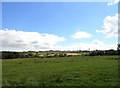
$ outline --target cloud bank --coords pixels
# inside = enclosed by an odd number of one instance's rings
[[[10,49],[15,50],[13,49],[17,50],[15,49],[20,50],[36,50],[45,49],[49,49],[49,48],[54,46],[55,45],[60,42],[62,42],[66,40],[64,37],[60,37],[56,35],[52,34],[43,33],[33,32],[15,31],[17,30],[0,30],[0,36],[1,36],[0,40],[2,43],[2,48],[6,49]]]
[[[103,42],[97,39],[94,40],[88,43],[81,42],[73,43],[67,46],[64,46],[60,45],[60,42],[67,42],[65,38],[63,37],[58,36],[53,34],[44,33],[34,32],[16,31],[17,30],[0,30],[0,37],[1,35],[0,41],[2,44],[2,46],[0,46],[0,50],[2,47],[2,50],[6,50],[23,51],[27,51],[32,50],[37,51],[44,50],[42,51],[47,50],[90,50],[88,49],[93,50],[104,50],[113,49],[117,49],[117,44],[106,44]],[[80,38],[88,38],[92,36],[90,34],[89,37],[81,36],[83,37],[77,37]],[[85,32],[83,32],[83,34],[84,36],[84,33],[89,34]],[[82,33],[81,31],[80,33]]]
[[[93,50],[107,50],[112,49],[116,50],[117,48],[117,44],[106,44],[103,42],[97,39],[94,40],[89,43],[80,42],[78,43],[74,43],[70,45],[65,47],[63,46],[57,46],[53,49],[57,50],[55,49],[64,50],[90,50],[88,49]]]

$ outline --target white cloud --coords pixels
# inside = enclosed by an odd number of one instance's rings
[[[112,49],[116,50],[117,48],[117,44],[106,44],[103,42],[97,39],[94,40],[89,43],[79,42],[81,43],[75,43],[68,46],[57,46],[53,47],[53,50],[72,50],[70,51],[75,50],[90,50],[88,49],[93,50],[107,50]]]
[[[115,5],[120,1],[118,0],[113,0],[113,1],[108,3],[108,6]]]
[[[91,34],[83,31],[80,31],[75,33],[71,36],[75,39],[79,39],[86,38],[91,38],[93,36]]]
[[[105,17],[105,19],[103,21],[103,30],[96,30],[96,32],[102,33],[106,35],[106,37],[111,38],[116,37],[117,39],[118,35],[118,14],[113,15],[115,16],[109,16]]]
[[[57,43],[65,41],[65,38],[64,37],[60,37],[56,35],[52,34],[46,34],[48,33],[43,34],[36,32],[26,32],[22,31],[10,30],[0,30],[0,36],[1,36],[0,40],[2,43],[2,47],[4,51],[4,49],[13,50],[36,50],[45,49],[49,49],[51,47],[56,45]]]
[[[114,45],[115,44],[110,45],[109,43],[109,45],[104,43],[105,42],[100,41],[96,39],[94,40],[89,43],[77,43],[72,45],[72,47],[73,47],[78,50],[78,49],[85,50],[90,50],[88,49],[93,50],[97,50],[95,49],[99,50],[103,50],[116,49],[117,45],[116,44]]]

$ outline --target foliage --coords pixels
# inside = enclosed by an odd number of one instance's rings
[[[112,50],[108,50],[100,51],[102,50],[90,51],[89,52],[87,51],[88,52],[82,51],[78,51],[74,52],[76,51],[71,51],[72,53],[67,54],[67,50],[66,52],[64,51],[58,51],[60,52],[56,51],[58,52],[50,51],[38,52],[34,51],[22,52],[18,52],[6,51],[2,51],[2,59],[7,59],[22,58],[45,58],[60,57],[66,57],[77,56],[75,55],[80,56],[80,55],[85,56],[95,56],[110,55],[118,55],[119,54],[117,50],[114,50],[110,49]]]
[[[99,51],[101,50],[91,51],[89,55],[90,56],[96,56],[109,55],[118,55],[118,51],[116,50],[110,49],[112,50]]]

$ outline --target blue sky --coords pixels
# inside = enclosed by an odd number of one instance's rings
[[[45,2],[47,3],[39,2],[28,2],[24,3],[20,2],[5,2],[3,3],[2,4],[2,29],[1,34],[3,34],[2,32],[6,33],[8,31],[13,30],[17,33],[19,33],[21,30],[24,34],[24,32],[28,32],[31,33],[36,32],[40,34],[41,35],[46,36],[48,36],[43,34],[47,34],[54,35],[56,36],[64,39],[59,42],[55,42],[55,44],[51,45],[52,48],[48,48],[50,49],[54,48],[52,47],[55,46],[60,46],[61,48],[68,47],[68,45],[70,50],[71,45],[74,49],[74,46],[81,46],[82,48],[82,44],[81,43],[90,45],[89,44],[93,42],[101,43],[100,42],[106,43],[104,44],[106,45],[112,45],[110,46],[117,44],[117,39],[111,32],[111,34],[108,38],[107,36],[106,38],[107,34],[105,34],[115,30],[111,29],[114,28],[114,23],[111,28],[103,28],[104,24],[104,19],[106,18],[107,20],[105,21],[106,26],[108,26],[107,23],[113,19],[114,19],[115,14],[117,14],[118,9],[117,4],[115,5],[108,5],[108,3],[106,2],[78,2],[80,3],[74,2],[63,2],[65,3],[59,2]],[[5,44],[6,43],[10,43],[3,47],[9,50],[13,49],[14,50],[18,48],[16,47],[9,44],[11,44],[9,40],[9,42],[6,42],[8,40],[5,40]],[[72,36],[76,33],[78,37],[74,37]],[[83,32],[88,33],[85,35],[79,34],[81,33],[85,34]],[[92,35],[86,38],[87,34],[88,34]],[[22,40],[25,42],[26,41],[21,38],[23,37],[18,37]],[[109,32],[107,32],[105,33],[105,30],[109,30]],[[105,17],[110,16],[108,19]],[[100,31],[98,32],[95,30],[99,30]],[[33,35],[33,40],[35,40],[34,37]],[[100,30],[103,30],[102,33]],[[54,47],[56,50],[57,47]],[[39,41],[39,40],[40,39],[36,40]],[[79,37],[82,36],[84,37]],[[48,40],[50,39],[45,39]]]

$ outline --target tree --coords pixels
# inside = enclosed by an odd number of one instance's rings
[[[2,59],[11,59],[15,58],[15,56],[14,52],[3,51],[2,54]]]

